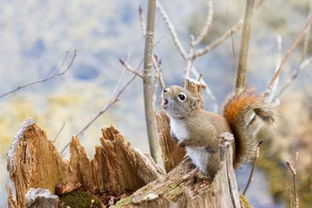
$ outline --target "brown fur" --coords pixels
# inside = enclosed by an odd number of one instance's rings
[[[271,106],[265,103],[263,97],[259,96],[250,90],[245,90],[240,93],[232,96],[228,99],[224,107],[224,116],[231,128],[234,135],[235,141],[235,147],[234,168],[254,158],[257,145],[254,134],[254,126],[247,124],[248,118],[252,111],[266,123],[271,124],[274,120],[274,112]]]

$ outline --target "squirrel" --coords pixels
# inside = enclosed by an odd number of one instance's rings
[[[228,98],[224,106],[223,116],[216,113],[208,112],[202,108],[203,104],[201,99],[187,90],[179,86],[171,86],[164,89],[162,95],[162,108],[166,113],[169,118],[171,131],[178,141],[179,146],[185,147],[187,156],[191,159],[193,164],[205,175],[213,182],[216,174],[220,168],[220,135],[226,132],[234,134],[234,147],[233,166],[236,168],[254,158],[257,145],[254,130],[250,124],[255,118],[249,123],[248,120],[253,111],[257,117],[262,119],[267,124],[272,124],[275,119],[275,111],[269,104],[265,103],[264,99],[251,90],[246,89],[239,93],[235,94]]]

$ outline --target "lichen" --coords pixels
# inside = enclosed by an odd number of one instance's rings
[[[252,207],[249,202],[247,198],[242,194],[239,195],[240,199],[241,207],[244,208],[252,208]]]
[[[132,200],[133,200],[133,196],[128,196],[130,197],[125,197],[127,198],[122,199],[116,203],[116,204],[111,207],[113,208],[122,208],[126,206],[124,205],[128,205],[131,204]]]

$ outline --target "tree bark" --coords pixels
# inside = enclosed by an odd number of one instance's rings
[[[225,152],[226,156],[221,165],[221,169],[216,176],[215,180],[211,183],[193,166],[189,160],[185,158],[182,162],[165,176],[152,182],[136,191],[130,196],[121,200],[114,206],[115,208],[124,207],[130,208],[131,207],[165,208],[174,207],[197,208],[227,208],[234,207],[236,208],[241,207],[239,194],[232,164],[232,149],[230,144]]]

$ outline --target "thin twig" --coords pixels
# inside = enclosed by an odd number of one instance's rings
[[[153,58],[153,65],[155,69],[154,85],[153,88],[153,104],[155,109],[155,106],[157,98],[157,93],[158,85],[160,84],[161,89],[164,89],[164,83],[161,70],[161,59],[156,55],[154,55]]]
[[[203,48],[199,49],[198,50],[194,52],[193,57],[194,58],[205,55],[206,54],[216,48],[220,45],[226,40],[233,34],[239,30],[242,27],[243,23],[243,18],[240,19],[240,20],[227,31],[219,38],[213,42],[209,44]],[[255,8],[257,9],[261,7],[266,0],[260,0],[257,4]]]
[[[295,157],[294,165],[292,166],[289,161],[285,161],[286,164],[292,176],[292,184],[293,188],[292,192],[293,194],[291,198],[291,207],[298,208],[299,208],[299,201],[297,193],[296,182],[297,169],[297,165],[298,155],[299,155],[297,151],[296,154],[296,159]]]
[[[305,60],[305,61],[301,63],[299,67],[291,77],[279,91],[273,98],[272,100],[274,101],[275,100],[281,96],[281,94],[285,92],[285,91],[298,76],[305,68],[307,66],[311,64],[312,62],[312,57],[309,58]]]
[[[252,180],[253,175],[255,167],[256,161],[259,156],[260,145],[264,142],[263,141],[259,141],[257,146],[254,159],[252,163],[252,166],[248,180],[243,192],[243,195],[245,195],[247,191]]]
[[[65,126],[65,122],[63,122],[61,127],[58,132],[52,140],[52,142],[56,142],[56,141],[63,130]]]
[[[302,60],[304,61],[307,55],[309,43],[310,37],[311,23],[308,27],[307,32],[304,39],[303,50],[303,55]],[[308,18],[311,18],[312,16],[312,2],[310,2],[310,5]]]
[[[169,18],[168,14],[166,12],[163,8],[159,1],[157,1],[157,8],[164,20],[167,25],[174,43],[181,55],[184,59],[187,59],[187,54],[181,43],[180,39],[179,39],[172,23],[170,19]]]
[[[241,40],[241,45],[238,65],[236,83],[236,89],[237,91],[242,90],[245,86],[246,73],[247,69],[248,52],[250,37],[251,26],[255,0],[247,0],[246,2],[246,6],[244,20],[242,31]]]
[[[137,72],[139,71],[133,68],[135,67],[132,67],[132,66],[121,59],[119,59],[119,61],[126,70],[138,76],[143,79],[143,75],[139,72]]]
[[[267,90],[265,94],[265,97],[267,97],[269,96],[271,92],[275,81],[280,75],[286,63],[290,56],[293,52],[294,50],[298,45],[304,37],[306,33],[308,30],[309,26],[312,22],[312,17],[310,17],[305,25],[303,30],[297,37],[291,46],[287,51],[281,62],[281,63],[278,68],[278,69],[271,80],[268,86]]]
[[[200,73],[197,79],[198,82],[200,82],[200,81],[203,77],[202,73],[201,75]]]
[[[144,102],[146,124],[149,143],[150,151],[151,155],[155,162],[159,164],[161,162],[161,158],[160,154],[158,141],[159,141],[157,129],[156,125],[155,112],[153,104],[152,76],[153,51],[153,46],[154,28],[155,22],[156,4],[156,0],[149,0],[148,3],[147,19],[146,24],[145,47],[144,54],[144,61],[143,80]]]
[[[109,109],[112,105],[118,101],[120,96],[125,90],[134,80],[137,76],[138,75],[133,75],[131,79],[126,82],[119,90],[114,93],[114,95],[111,99],[104,107],[101,111],[97,113],[97,115],[88,122],[86,126],[81,129],[77,134],[76,136],[78,137],[82,135],[93,123]],[[61,154],[64,155],[65,152],[68,147],[69,147],[70,143],[70,142],[65,145],[65,147],[61,150]],[[116,90],[118,87],[117,85]]]
[[[226,41],[229,37],[240,29],[243,23],[243,20],[241,20],[233,26],[221,36],[221,37],[209,44],[203,48],[196,50],[193,55],[193,58],[198,58],[196,57],[202,56],[208,53],[219,46],[220,45]]]
[[[157,1],[157,7],[164,20],[168,27],[173,40],[177,48],[181,55],[184,60],[188,61],[188,59],[192,59],[193,62],[196,57],[197,56],[193,56],[193,53],[191,57],[186,53],[184,47],[183,47],[179,38],[172,23],[169,18],[166,12],[161,5],[159,1]],[[216,99],[214,95],[203,78],[202,77],[201,82],[204,86],[205,84],[205,91],[208,95],[213,103],[214,108],[214,112],[217,112],[218,110],[218,105]],[[191,65],[191,73],[196,77],[199,77],[199,74],[194,66],[192,66],[192,64],[188,64]],[[261,0],[262,4],[265,0]]]
[[[205,89],[204,89],[207,94],[212,102],[213,110],[213,112],[218,112],[218,103],[216,98],[214,94],[213,94],[205,80],[200,75],[195,67],[192,67],[192,71],[191,71],[194,76],[197,77],[201,77],[201,79],[199,79],[200,83],[204,85],[205,87]]]
[[[65,69],[66,70],[61,71],[59,70],[63,67],[63,63],[60,68],[57,69],[48,76],[42,79],[31,82],[28,83],[17,87],[16,88],[5,93],[1,95],[0,94],[0,98],[2,98],[13,93],[25,88],[38,84],[44,82],[51,80],[63,75],[68,71],[69,71],[73,64],[77,54],[77,50],[75,49],[73,53],[73,55],[70,61],[70,62]],[[65,57],[67,57],[68,52],[66,52]],[[64,59],[63,62],[64,64]]]
[[[191,45],[194,47],[201,43],[204,38],[207,34],[210,28],[212,22],[214,10],[213,9],[213,5],[212,0],[207,0],[207,15],[205,23],[203,28],[198,37],[194,40],[192,40]]]
[[[162,63],[161,59],[156,55],[155,56],[154,54],[153,59],[155,65],[157,77],[156,75],[157,80],[158,79],[161,89],[164,89],[165,88],[165,84],[164,79],[162,73],[161,65]]]
[[[194,46],[191,44],[190,47],[187,60],[186,66],[184,74],[184,79],[186,80],[190,78],[191,68],[192,70],[193,64],[194,59],[192,58],[194,50]],[[191,43],[194,41],[194,37],[193,36],[189,37],[191,38]]]
[[[282,38],[279,34],[277,37],[277,53],[275,68],[275,73],[277,72],[278,68],[278,67],[281,63],[282,57]],[[274,100],[275,95],[276,95],[279,82],[279,78],[277,78],[274,83],[273,86],[272,90],[268,98],[268,101],[271,102]]]

